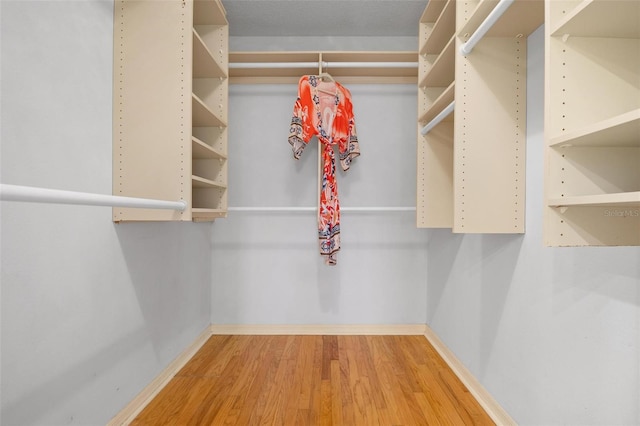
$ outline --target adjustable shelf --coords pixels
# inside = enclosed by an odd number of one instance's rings
[[[228,23],[226,17],[226,12],[221,2],[217,0],[195,0],[193,3],[193,13],[192,17],[194,26],[201,25],[213,25],[221,27],[227,27]],[[222,34],[223,39],[227,37]],[[221,40],[223,44],[226,41]]]
[[[425,55],[426,62],[430,62],[430,58],[434,58],[431,66],[427,68],[428,69],[419,83],[419,87],[444,87],[448,86],[453,82],[455,75],[455,38],[452,37],[439,55]]]
[[[227,159],[226,155],[218,151],[195,137],[192,137],[192,157],[195,159]]]
[[[227,77],[226,72],[222,67],[220,62],[215,60],[213,55],[202,39],[194,28],[193,33],[193,40],[192,38],[194,59],[193,66],[193,78],[207,78],[220,77],[224,78]]]
[[[388,51],[354,51],[344,52],[337,51],[333,52],[231,52],[229,56],[230,83],[235,84],[259,84],[263,83],[272,84],[297,84],[302,75],[316,75],[322,72],[328,72],[337,80],[345,84],[372,83],[400,83],[415,84],[417,80],[416,52]]]
[[[489,29],[470,54],[462,55],[460,48],[483,23],[499,2],[494,0],[458,1],[430,0],[422,16],[420,26],[420,69],[418,97],[418,180],[417,227],[451,228],[456,233],[524,233],[525,181],[526,79],[526,37],[544,22],[544,4],[542,0],[516,0]],[[432,120],[444,111],[448,112],[454,101],[456,110],[434,126]],[[429,133],[421,135],[422,128]]]
[[[629,207],[640,207],[640,191],[632,192],[594,195],[584,196],[574,196],[559,198],[549,199],[549,206],[556,207],[583,206],[589,207],[598,206],[605,206],[610,207],[614,206]],[[637,216],[640,213],[636,212]]]
[[[455,98],[455,82],[451,82],[451,84],[442,91],[440,87],[432,88],[425,88],[426,97],[429,99],[431,94],[439,94],[424,113],[420,116],[419,121],[422,122],[428,122],[432,120],[446,108]],[[453,116],[449,116],[445,121],[452,121]]]
[[[549,147],[593,146],[596,147],[603,147],[607,146],[614,147],[636,147],[640,146],[640,109],[636,109],[596,123],[585,126],[558,136],[551,136],[549,142]]]
[[[443,3],[443,7],[438,4],[434,5],[434,11],[442,7],[442,11],[435,22],[425,42],[421,47],[419,51],[420,54],[437,54],[443,51],[445,46],[455,33],[456,11],[456,5],[455,1],[451,0],[452,1],[440,2],[435,3]]]
[[[193,207],[192,210],[192,217],[194,222],[205,222],[212,221],[218,218],[226,217],[227,213],[227,209],[217,209],[197,208]]]
[[[194,175],[192,177],[193,183],[193,187],[196,188],[209,188],[222,189],[226,189],[226,184],[219,183],[217,182]]]
[[[215,181],[194,175],[192,177],[192,198],[193,196],[192,220],[197,221],[206,221],[226,216],[226,208],[223,209],[218,206],[227,204],[227,187],[225,183]]]
[[[216,113],[195,94],[192,94],[192,123],[194,127],[223,127],[227,125],[220,116],[222,111]],[[219,105],[219,109],[222,110],[223,105]]]
[[[114,19],[114,150],[113,163],[114,195],[161,199],[178,199],[186,201],[187,207],[183,212],[137,209],[113,208],[113,221],[171,221],[212,220],[226,215],[227,167],[228,26],[221,0],[156,1],[152,0],[116,0]]]
[[[640,71],[640,2],[619,0],[584,0],[569,2],[546,1],[546,13],[548,24],[545,34],[546,53],[545,88],[546,181],[545,186],[545,244],[551,246],[595,246],[640,245]]]
[[[549,32],[551,36],[561,36],[565,34],[570,34],[575,37],[629,38],[634,39],[640,38],[640,27],[639,23],[640,9],[640,2],[636,1],[588,0],[574,1],[569,5],[566,1],[564,5],[554,5],[549,12],[550,28]]]
[[[484,37],[525,37],[529,35],[543,23],[544,9],[542,0],[516,0],[512,4],[495,24],[490,28]],[[485,0],[479,1],[475,1],[469,2],[471,6],[476,5],[474,10],[465,16],[458,31],[458,36],[463,37],[467,37],[474,32],[493,10],[499,2],[499,0]]]
[[[426,47],[428,40],[433,32],[434,26],[446,5],[448,0],[429,0],[420,20],[419,27],[419,55],[426,55]],[[455,22],[454,27],[455,29]]]

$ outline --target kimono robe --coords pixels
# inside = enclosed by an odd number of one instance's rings
[[[292,147],[294,159],[299,159],[304,149],[313,136],[317,136],[322,148],[323,169],[318,222],[320,253],[325,259],[325,264],[336,265],[336,256],[340,246],[340,212],[335,171],[335,162],[334,145],[338,148],[340,163],[344,171],[348,170],[352,159],[361,154],[357,137],[350,92],[337,82],[323,81],[316,76],[303,76],[299,82],[297,99],[294,106],[288,141]]]

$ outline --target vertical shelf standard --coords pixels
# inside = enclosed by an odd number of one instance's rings
[[[546,162],[544,239],[547,246],[597,246],[640,245],[640,2],[620,0],[579,0],[570,2],[546,1],[545,60],[545,158]]]
[[[223,6],[219,0],[154,1],[149,0],[117,0],[115,4],[114,37],[114,96],[113,195],[185,201],[188,207],[184,212],[114,208],[113,221],[204,221],[226,216],[227,206],[227,128],[228,82],[228,27]]]

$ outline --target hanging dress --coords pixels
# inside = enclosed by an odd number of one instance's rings
[[[326,264],[335,265],[337,252],[340,248],[340,210],[335,169],[335,160],[334,145],[338,148],[340,163],[343,170],[348,170],[352,160],[360,154],[350,92],[337,82],[324,81],[316,76],[302,76],[299,82],[297,99],[294,106],[288,141],[292,147],[294,159],[299,159],[304,149],[313,136],[317,136],[322,148],[322,181],[320,197],[320,209],[318,217],[318,225],[320,253],[325,259]]]

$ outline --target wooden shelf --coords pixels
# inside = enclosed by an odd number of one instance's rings
[[[417,83],[416,55],[416,51],[352,51],[316,52],[231,52],[229,56],[230,66],[229,76],[231,84],[297,84],[302,75],[316,75],[323,71],[329,72],[334,78],[345,84],[362,83]],[[383,67],[384,62],[407,62],[412,64],[405,67]],[[382,63],[382,66],[358,66],[357,63]],[[248,63],[252,64],[250,68],[242,68],[237,64]],[[322,68],[321,62],[328,62],[328,67]],[[280,67],[272,67],[273,63],[284,64]],[[349,67],[340,66],[340,63],[349,63]]]
[[[205,143],[195,137],[192,137],[192,157],[195,159],[226,159],[226,156],[219,152],[214,149]]]
[[[526,37],[544,23],[544,0],[516,0],[504,13],[485,35],[485,37],[515,37],[517,36]],[[472,35],[500,1],[496,0],[481,0],[471,16],[458,32],[458,36],[463,37]]]
[[[444,91],[434,102],[427,110],[423,116],[419,118],[420,123],[426,123],[430,121],[446,108],[450,103],[454,101],[455,87],[455,82],[452,82]],[[451,116],[449,116],[449,121],[451,120]]]
[[[193,78],[211,78],[220,77],[225,78],[227,77],[226,72],[222,67],[222,65],[217,62],[211,52],[195,29],[193,29]]]
[[[226,127],[226,123],[220,118],[199,98],[194,94],[192,94],[192,119],[194,127]]]
[[[226,12],[221,2],[210,0],[194,0],[194,6],[193,19],[194,25],[228,25],[226,17]]]
[[[578,146],[621,147],[640,147],[640,108],[636,110],[596,123],[566,134],[550,138],[549,146],[558,147]]]
[[[192,175],[192,186],[195,188],[211,188],[226,189],[227,185],[226,184],[222,184],[194,175]]]
[[[575,196],[556,198],[552,198],[548,200],[548,205],[551,207],[567,207],[572,206],[595,207],[617,206],[622,207],[640,207],[640,191],[633,192],[610,194],[604,194],[581,196]]]
[[[440,15],[445,6],[448,2],[448,0],[429,0],[420,20],[421,23],[435,23]]]
[[[550,21],[551,28],[550,35],[559,36],[567,34],[572,36],[591,37],[636,38],[640,38],[640,2],[636,0],[623,0],[619,1],[605,0],[582,0],[572,10],[564,11],[563,18],[556,23]],[[553,5],[554,8],[560,8],[560,5]]]
[[[210,221],[218,218],[222,218],[227,216],[227,210],[218,209],[192,208],[192,214],[193,220],[197,222],[204,221]]]
[[[417,83],[417,66],[416,51],[355,51],[351,52],[337,51],[335,52],[320,52],[322,61],[328,63],[328,67],[323,69],[342,82],[354,82],[359,80],[364,83],[370,82],[373,83],[378,79],[392,83],[394,80],[399,83]],[[397,63],[409,63],[413,65],[403,67],[384,67],[384,63]],[[356,66],[357,63],[380,63],[380,67],[373,66],[362,67]],[[336,67],[341,63],[348,63],[350,62],[356,63],[349,67]]]
[[[433,87],[444,87],[448,86],[453,82],[455,75],[455,37],[452,37],[443,50],[437,57],[430,69],[426,73],[424,77],[419,84],[420,87],[430,86]]]
[[[546,165],[545,194],[545,244],[549,246],[640,246],[640,129],[640,80],[637,75],[640,64],[640,2],[623,0],[584,0],[564,1],[546,0],[545,61],[545,130],[546,138],[545,161]]]
[[[455,7],[455,0],[448,0],[440,15],[435,23],[432,31],[425,43],[420,50],[420,54],[436,54],[440,53],[451,38],[455,33],[455,22],[456,18]]]

